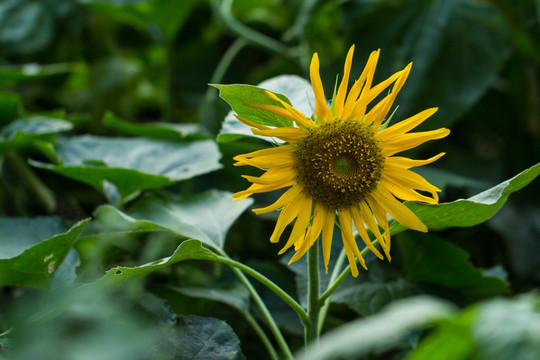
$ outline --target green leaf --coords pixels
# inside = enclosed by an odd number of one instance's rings
[[[28,63],[28,64],[0,67],[0,86],[8,86],[25,81],[43,78],[51,76],[60,75],[71,73],[78,64],[76,63],[63,63],[49,64],[45,65],[36,63]]]
[[[111,202],[123,201],[142,190],[158,188],[174,184],[174,183],[216,170],[220,168],[219,160],[221,156],[215,143],[210,140],[203,140],[184,142],[161,141],[148,139],[118,138],[108,138],[87,135],[68,138],[59,138],[56,151],[62,162],[59,166],[31,160],[31,164],[88,184],[94,187],[105,194]]]
[[[368,316],[378,312],[387,305],[397,300],[419,294],[421,289],[409,281],[399,278],[399,279],[387,282],[364,279],[355,279],[354,283],[342,284],[332,296],[332,302],[343,303],[362,316]]]
[[[41,116],[35,116],[30,118],[16,120],[12,122],[2,130],[0,137],[0,154],[10,149],[16,148],[20,148],[33,145],[41,149],[44,143],[49,143],[53,141],[53,135],[63,132],[69,131],[73,129],[73,125],[68,121]],[[45,153],[51,153],[47,149]]]
[[[533,181],[540,173],[540,164],[537,164],[532,167],[523,171],[514,177],[468,199],[462,199],[452,202],[433,205],[409,202],[405,203],[430,230],[442,230],[452,227],[471,227],[479,224],[491,218],[505,203],[509,195],[523,188]],[[397,234],[407,229],[396,221],[392,221],[390,229],[392,234]]]
[[[121,131],[127,134],[136,136],[143,137],[167,140],[177,140],[203,138],[203,129],[197,124],[182,124],[158,122],[144,123],[137,123],[125,121],[117,117],[109,111],[104,115],[103,124],[113,129]]]
[[[236,202],[230,198],[231,193],[215,190],[211,190],[180,201],[170,200],[149,196],[137,200],[130,208],[126,215],[112,206],[102,206],[95,213],[99,221],[104,221],[119,227],[124,227],[131,230],[167,230],[187,238],[193,238],[218,249],[223,248],[227,232],[230,227],[252,202],[248,201]]]
[[[181,243],[173,254],[169,257],[161,259],[142,265],[135,267],[116,267],[108,270],[104,276],[97,281],[98,284],[115,284],[135,279],[141,279],[153,272],[157,270],[185,260],[215,260],[220,257],[212,251],[202,246],[201,242],[197,240],[186,240]]]
[[[62,220],[56,217],[46,218],[25,219],[19,218],[0,218],[0,232],[3,236],[2,246],[0,250],[0,286],[21,286],[38,287],[46,285],[51,280],[52,276],[60,266],[77,239],[79,235],[89,220],[87,219],[74,224],[67,232],[62,232]]]
[[[435,284],[454,289],[460,292],[469,302],[498,295],[510,293],[507,282],[496,277],[489,277],[484,275],[481,270],[474,268],[467,260],[469,255],[463,250],[454,245],[431,234],[417,234],[405,233],[400,235],[397,243],[402,254],[404,265],[404,274],[407,279],[417,282]]]
[[[249,313],[250,303],[250,295],[247,289],[244,285],[236,282],[227,287],[219,287],[215,286],[211,287],[195,287],[191,286],[173,287],[168,287],[168,289],[190,297],[201,298],[217,301],[225,304],[243,313]]]
[[[277,127],[288,126],[292,126],[292,121],[279,117],[268,112],[256,109],[246,106],[246,104],[271,104],[281,106],[279,103],[266,97],[262,92],[265,89],[273,92],[283,100],[292,105],[298,110],[307,116],[311,116],[314,102],[314,95],[310,84],[307,80],[295,75],[282,75],[267,80],[257,85],[257,87],[246,85],[212,85],[221,90],[220,95],[224,100],[228,102],[232,109],[226,117],[218,136],[218,142],[227,142],[232,141],[244,136],[255,137],[268,141],[274,141],[270,138],[253,135],[249,127],[239,121],[234,117],[233,112],[249,120],[258,124]]]
[[[294,357],[298,360],[316,360],[333,359],[347,357],[358,358],[374,350],[392,346],[397,340],[404,337],[412,331],[421,328],[434,321],[447,318],[452,315],[454,310],[449,304],[429,297],[417,297],[396,302],[389,306],[383,311],[368,318],[356,320],[327,333],[321,337],[319,344],[308,347],[306,351]]]
[[[174,355],[174,359],[209,359],[232,360],[240,360],[245,358],[240,349],[240,342],[233,330],[226,322],[215,318],[195,316],[180,316],[178,320],[177,331],[176,336],[168,339],[175,350]]]

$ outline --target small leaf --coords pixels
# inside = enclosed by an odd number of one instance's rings
[[[49,143],[53,141],[53,135],[72,130],[73,126],[69,121],[41,116],[35,116],[27,119],[19,119],[12,122],[1,131],[0,138],[0,154],[10,149],[19,148],[34,145],[40,150],[44,143]]]
[[[540,164],[537,164],[532,167],[505,181],[494,187],[467,199],[462,199],[449,203],[442,203],[437,205],[433,205],[409,202],[404,202],[430,230],[442,230],[452,227],[471,227],[479,224],[491,218],[505,203],[509,195],[523,188],[533,181],[540,173]],[[392,234],[397,234],[407,229],[396,221],[392,221],[390,229]]]
[[[21,286],[38,287],[46,285],[52,278],[52,274],[56,272],[75,243],[80,233],[90,219],[81,221],[72,226],[67,232],[60,232],[61,220],[53,217],[49,218],[24,219],[14,218],[6,218],[0,219],[0,233],[4,234],[2,243],[0,263],[0,286]]]
[[[58,138],[57,153],[62,162],[61,166],[32,161],[31,164],[88,184],[102,192],[109,195],[109,199],[114,200],[114,191],[105,187],[113,185],[122,200],[142,190],[151,189],[172,185],[177,182],[216,170],[220,168],[219,160],[221,155],[215,143],[210,140],[203,140],[184,142],[161,141],[148,139],[122,138],[107,138],[87,135],[68,138]]]
[[[447,318],[453,314],[454,310],[449,304],[429,297],[417,297],[396,302],[389,306],[383,311],[368,318],[356,320],[327,333],[321,337],[319,344],[308,347],[306,351],[294,357],[298,360],[320,360],[341,358],[345,357],[358,358],[373,350],[391,346],[400,338],[404,337],[412,331],[421,328],[434,321]]]
[[[507,282],[496,277],[489,277],[484,275],[481,270],[474,268],[467,260],[469,255],[460,248],[431,234],[417,234],[405,233],[400,235],[397,243],[403,258],[405,277],[411,281],[435,284],[454,289],[460,292],[469,302],[498,295],[507,294],[509,290]]]
[[[244,136],[255,137],[268,141],[272,141],[272,138],[257,136],[253,135],[249,127],[239,121],[234,117],[234,113],[249,120],[262,125],[279,127],[282,126],[292,126],[292,121],[274,115],[266,111],[255,109],[244,105],[247,104],[272,104],[282,106],[265,96],[262,92],[263,88],[275,93],[288,103],[307,116],[312,114],[312,104],[314,104],[314,96],[310,83],[305,79],[295,75],[282,75],[264,81],[255,87],[247,85],[213,85],[220,90],[220,95],[224,100],[228,102],[232,109],[226,117],[218,136],[218,142],[225,142],[232,141]]]

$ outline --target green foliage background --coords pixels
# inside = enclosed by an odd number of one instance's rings
[[[540,295],[540,215],[538,183],[540,151],[540,0],[260,0],[5,0],[0,3],[0,359],[225,359],[280,358],[284,353],[269,354],[261,333],[271,333],[252,293],[257,292],[268,307],[295,355],[302,359],[540,359]],[[382,49],[375,81],[380,81],[413,61],[412,73],[395,103],[400,105],[393,118],[398,121],[434,105],[440,108],[422,129],[451,128],[451,136],[409,152],[410,157],[426,158],[444,150],[448,155],[419,173],[443,190],[440,205],[408,204],[431,229],[429,235],[406,231],[394,222],[392,264],[367,256],[369,271],[345,280],[332,296],[319,351],[303,350],[302,327],[295,313],[270,291],[254,280],[252,288],[236,260],[265,275],[301,304],[305,304],[306,278],[305,261],[286,266],[289,256],[277,257],[278,247],[268,241],[277,214],[257,217],[246,209],[273,201],[274,193],[235,203],[227,196],[248,186],[239,175],[257,171],[232,167],[232,156],[268,146],[225,120],[230,109],[210,84],[258,84],[274,77],[274,87],[303,86],[298,77],[307,78],[312,52],[319,52],[323,83],[329,92],[343,68],[344,56],[352,44],[356,45],[352,76],[358,76],[371,50]],[[336,232],[334,255],[338,258],[340,239]],[[323,290],[331,277],[323,274]]]

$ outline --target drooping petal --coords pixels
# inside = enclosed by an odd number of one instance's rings
[[[379,251],[375,247],[366,231],[364,223],[361,216],[359,208],[355,206],[353,206],[350,208],[353,221],[358,233],[368,248],[378,257],[383,261],[383,257]]]
[[[279,182],[291,180],[296,178],[297,176],[296,172],[294,171],[292,167],[284,167],[280,168],[273,168],[269,170],[259,177],[244,175],[241,176],[243,177],[252,183],[264,185],[268,185]]]
[[[311,217],[312,209],[312,198],[307,195],[300,206],[301,210],[302,209],[299,213],[290,235],[288,240],[283,248],[277,253],[280,255],[290,248],[299,238],[304,237],[307,228]]]
[[[290,119],[308,128],[316,127],[316,124],[310,119],[306,118],[305,114],[299,111],[278,97],[273,93],[269,91],[265,91],[264,94],[270,98],[281,103],[281,104],[285,109],[291,115]]]
[[[238,161],[233,165],[238,166],[248,165],[264,169],[275,167],[279,167],[290,166],[294,165],[296,160],[291,152],[284,152],[279,154],[273,155],[267,155],[255,156],[250,158],[244,157],[238,157],[234,160]]]
[[[261,214],[266,213],[277,210],[283,207],[287,204],[294,200],[303,189],[303,187],[299,184],[297,184],[286,191],[277,201],[272,204],[268,206],[263,208],[253,209],[253,212],[258,215]]]
[[[399,201],[387,190],[383,186],[379,186],[371,195],[376,201],[380,203],[391,216],[398,222],[407,228],[423,232],[427,232],[427,227],[421,221],[412,211]]]
[[[323,205],[316,203],[315,206],[313,218],[311,226],[309,228],[303,241],[295,243],[295,248],[296,252],[289,262],[290,264],[300,259],[314,244],[317,239],[321,233],[322,229],[325,224],[326,216],[326,210]],[[334,225],[332,221],[332,227]]]
[[[387,257],[388,261],[391,261],[390,248],[391,250],[391,240],[388,220],[386,211],[383,206],[376,201],[373,197],[368,195],[366,200],[376,220],[378,225],[383,229],[382,237],[384,238],[386,246],[383,249]]]
[[[256,129],[252,129],[252,134],[268,137],[276,137],[288,142],[297,142],[310,133],[304,129],[289,127],[283,127],[281,128],[270,129],[260,130]]]
[[[264,129],[270,129],[269,127],[255,123],[236,114],[233,115],[240,121],[246,125],[251,127],[263,130]]]
[[[230,196],[236,198],[236,202],[244,199],[256,193],[260,193],[272,191],[284,188],[295,184],[297,180],[295,178],[290,180],[286,180],[269,185],[253,184],[247,189],[243,191],[238,192]]]
[[[352,220],[350,212],[347,208],[343,208],[338,210],[338,215],[340,223],[343,243],[345,248],[353,276],[356,277],[358,276],[358,270],[355,258],[359,260],[362,266],[367,270],[365,262],[359,250],[353,235],[352,230]]]
[[[273,232],[269,240],[273,243],[277,243],[280,237],[287,225],[291,223],[298,215],[300,210],[300,205],[305,201],[305,196],[300,192],[297,197],[289,203],[282,209],[277,221]]]
[[[333,233],[335,223],[335,219],[336,215],[334,210],[326,209],[326,212],[323,225],[321,241],[322,241],[322,250],[326,273],[328,273],[328,265],[331,253],[331,249]]]
[[[315,53],[312,58],[310,66],[310,78],[314,93],[315,97],[315,115],[319,124],[322,124],[327,121],[332,121],[333,117],[327,105],[323,87],[319,72],[319,61],[317,53]]]
[[[371,232],[373,233],[381,245],[386,254],[389,252],[389,243],[387,243],[385,238],[382,235],[375,220],[371,209],[365,201],[361,201],[359,204],[360,209],[360,213],[363,221]]]
[[[246,104],[247,106],[272,113],[273,114],[285,118],[302,125],[306,127],[315,127],[314,123],[310,120],[307,120],[303,114],[300,118],[295,114],[291,112],[287,109],[276,105],[266,104]]]

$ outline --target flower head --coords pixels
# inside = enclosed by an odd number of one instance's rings
[[[415,160],[394,155],[399,152],[413,148],[427,141],[442,138],[449,134],[449,130],[444,128],[431,131],[408,133],[436,112],[437,108],[427,109],[390,127],[381,126],[387,117],[395,99],[408,77],[412,64],[372,87],[373,78],[380,51],[372,52],[361,75],[348,90],[349,78],[354,48],[353,44],[346,58],[343,77],[330,107],[328,107],[320,77],[318,55],[314,53],[310,67],[310,76],[315,98],[315,109],[312,117],[307,117],[271,92],[266,92],[267,96],[275,101],[275,105],[254,104],[250,106],[293,121],[293,127],[272,128],[257,124],[238,116],[239,120],[251,127],[253,134],[278,138],[286,142],[278,146],[236,156],[236,166],[249,165],[266,171],[259,177],[243,176],[253,184],[247,189],[233,195],[238,201],[251,195],[289,187],[271,206],[252,210],[257,214],[281,210],[270,241],[278,242],[285,228],[295,220],[290,234],[280,254],[294,245],[295,253],[290,262],[298,261],[321,235],[324,262],[327,272],[334,227],[337,219],[341,229],[343,244],[353,275],[358,276],[357,259],[365,269],[365,263],[353,234],[353,224],[366,246],[377,256],[383,260],[383,255],[371,240],[365,228],[374,234],[383,252],[390,261],[390,234],[387,213],[407,228],[425,232],[427,228],[416,215],[398,200],[420,201],[432,204],[437,204],[439,189],[409,169],[431,163],[442,157],[444,152],[426,160]],[[391,85],[391,91],[377,103],[369,108],[369,104]]]

